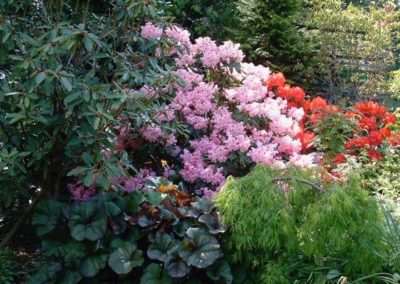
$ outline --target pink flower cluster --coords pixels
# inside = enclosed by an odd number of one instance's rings
[[[236,174],[230,165],[237,163],[238,155],[243,156],[251,163],[261,163],[282,168],[291,165],[306,167],[315,166],[315,154],[301,155],[302,143],[297,137],[301,129],[299,124],[303,118],[304,112],[302,108],[288,107],[287,101],[268,90],[266,83],[271,73],[268,68],[242,62],[244,56],[238,44],[227,42],[220,45],[208,37],[200,38],[191,43],[190,35],[187,31],[175,26],[168,27],[164,30],[148,22],[141,30],[142,37],[149,39],[159,39],[163,37],[173,45],[169,54],[177,64],[175,75],[180,77],[185,85],[173,84],[174,94],[171,100],[156,117],[156,123],[138,129],[144,140],[168,146],[173,146],[175,150],[179,149],[181,162],[179,173],[187,182],[195,184],[202,194],[211,196],[211,192],[223,185],[228,174]],[[164,134],[162,123],[178,122],[187,126],[191,131],[189,140],[179,139],[172,134]],[[156,96],[148,87],[141,90]],[[230,84],[222,83],[221,78],[225,78],[224,82],[231,82]],[[143,179],[143,172],[137,178]],[[241,70],[232,69],[235,65]],[[128,183],[136,184],[133,180]]]
[[[145,183],[152,177],[156,176],[155,172],[151,170],[146,168],[142,168],[139,172],[134,178],[128,179],[125,181],[124,186],[124,190],[128,192],[131,192],[135,190],[141,190],[145,189]]]

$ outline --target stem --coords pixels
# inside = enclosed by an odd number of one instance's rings
[[[276,178],[272,179],[272,182],[285,181],[289,180],[293,180],[299,182],[301,182],[310,186],[313,188],[325,193],[327,193],[327,191],[321,187],[307,180],[295,177],[278,177],[280,178]]]

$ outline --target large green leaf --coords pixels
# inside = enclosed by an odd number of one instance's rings
[[[190,220],[180,220],[180,222],[173,226],[173,230],[175,234],[176,234],[180,237],[184,237],[186,233],[187,229],[189,229],[193,224],[194,223]]]
[[[153,243],[148,247],[147,254],[149,258],[157,260],[164,262],[169,256],[171,251],[173,250],[176,245],[176,241],[172,239],[171,235],[165,234],[164,234],[160,237],[156,238],[155,242]]]
[[[115,216],[121,213],[121,209],[113,202],[106,202],[106,206],[107,214],[109,214],[111,216]]]
[[[82,278],[82,277],[78,272],[74,271],[66,271],[65,274],[64,278],[61,280],[60,284],[74,284],[79,283]]]
[[[194,266],[198,268],[205,268],[213,264],[218,258],[222,257],[222,252],[219,244],[216,238],[211,235],[203,229],[199,228],[189,228],[186,233],[187,237],[184,241],[184,249],[181,251],[179,251],[179,255],[190,265]]]
[[[36,209],[36,213],[32,220],[33,225],[37,225],[37,233],[40,237],[52,231],[58,225],[62,213],[61,209],[63,204],[57,201],[52,200],[48,201],[39,203]]]
[[[191,270],[190,266],[176,253],[168,257],[164,264],[165,269],[170,276],[176,278],[180,278],[186,276]]]
[[[126,243],[124,246],[117,249],[111,254],[108,260],[108,265],[112,268],[115,273],[120,274],[127,274],[135,267],[141,266],[143,264],[144,260],[141,250],[137,250],[137,246],[131,243]]]
[[[197,198],[196,202],[192,202],[191,205],[196,209],[202,213],[204,214],[208,214],[212,212],[216,206],[216,203],[213,201],[208,199],[202,198]]]
[[[38,272],[37,272],[29,279],[28,284],[44,284],[55,283],[55,278],[57,273],[61,270],[61,265],[58,263],[54,262],[51,262],[47,263],[42,266],[41,267]]]
[[[230,284],[233,280],[233,278],[229,264],[225,261],[223,261],[219,260],[210,267],[207,270],[207,274],[211,279],[215,281],[219,281],[224,278],[224,283]]]
[[[93,241],[100,239],[105,233],[107,228],[107,222],[106,215],[100,212],[96,212],[96,208],[93,203],[86,202],[77,205],[73,210],[71,218],[69,222],[69,227],[73,238],[79,241],[86,239]]]
[[[107,258],[107,254],[97,254],[84,259],[81,263],[79,267],[79,270],[82,275],[86,277],[91,277],[95,276],[98,272],[106,266]]]
[[[60,253],[64,258],[66,264],[72,265],[77,262],[84,258],[87,254],[88,253],[88,249],[85,245],[84,243],[76,241],[72,239],[71,240],[71,241],[65,244],[59,248]]]
[[[140,284],[170,284],[172,283],[172,279],[168,276],[158,264],[153,263],[149,265],[144,269],[144,272],[142,278],[141,276]]]
[[[203,215],[198,218],[198,221],[205,224],[207,226],[210,233],[215,234],[221,233],[225,232],[225,230],[221,223],[219,221],[219,217],[217,213],[215,212],[213,213]]]
[[[150,189],[145,192],[146,198],[149,203],[153,205],[157,205],[160,204],[163,199],[163,198],[162,194],[158,191],[157,191]]]

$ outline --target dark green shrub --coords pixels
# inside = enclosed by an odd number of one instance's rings
[[[382,255],[386,249],[384,238],[382,217],[377,202],[360,188],[355,178],[351,178],[348,182],[320,185],[319,181],[312,178],[312,174],[288,169],[283,178],[280,171],[258,165],[249,175],[239,179],[230,178],[217,197],[222,222],[229,231],[223,240],[233,264],[245,267],[256,272],[250,274],[254,283],[291,283],[298,280],[302,283],[308,279],[315,281],[338,281],[339,277],[346,276],[351,281],[360,276],[381,272],[385,265],[385,259]]]
[[[37,226],[37,233],[43,240],[42,245],[43,253],[49,257],[43,267],[35,274],[29,283],[95,283],[92,281],[106,281],[106,283],[122,283],[124,279],[134,283],[185,283],[189,280],[203,281],[203,283],[231,283],[232,279],[229,266],[222,258],[223,254],[219,244],[218,238],[224,231],[218,220],[218,215],[215,210],[215,203],[209,200],[199,198],[178,190],[176,185],[168,184],[161,184],[159,180],[154,180],[154,186],[143,192],[135,191],[131,193],[111,192],[99,194],[88,201],[69,205],[54,201],[48,201],[39,205],[32,222]]]
[[[191,31],[194,38],[201,36],[208,36],[219,42],[227,40],[231,38],[231,33],[230,29],[236,24],[237,19],[235,18],[236,8],[236,0],[225,0],[219,1],[205,0],[201,1],[191,0],[173,0],[169,2],[165,10],[166,15],[172,17],[173,21],[185,27]]]
[[[235,41],[240,42],[244,51],[246,52],[247,59],[259,63],[264,63],[271,67],[274,71],[280,71],[285,73],[294,83],[298,84],[307,89],[313,81],[312,72],[315,62],[313,59],[313,43],[301,27],[304,16],[304,6],[306,1],[300,0],[274,0],[270,1],[258,0],[252,0],[248,1],[241,0],[237,2],[237,14],[235,24],[233,31]]]

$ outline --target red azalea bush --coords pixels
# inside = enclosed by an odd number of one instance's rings
[[[302,152],[306,153],[316,148],[324,152],[324,161],[331,166],[344,163],[347,155],[360,157],[365,153],[368,161],[373,160],[381,160],[384,148],[390,146],[395,146],[399,145],[400,139],[400,135],[393,133],[390,125],[396,123],[396,116],[388,111],[386,107],[371,101],[367,102],[357,102],[353,108],[349,109],[329,104],[325,99],[318,97],[311,99],[306,99],[305,93],[301,88],[288,85],[282,73],[271,74],[266,83],[269,89],[288,101],[288,107],[290,106],[304,109],[305,114],[300,124],[302,131],[297,136],[302,143]]]

